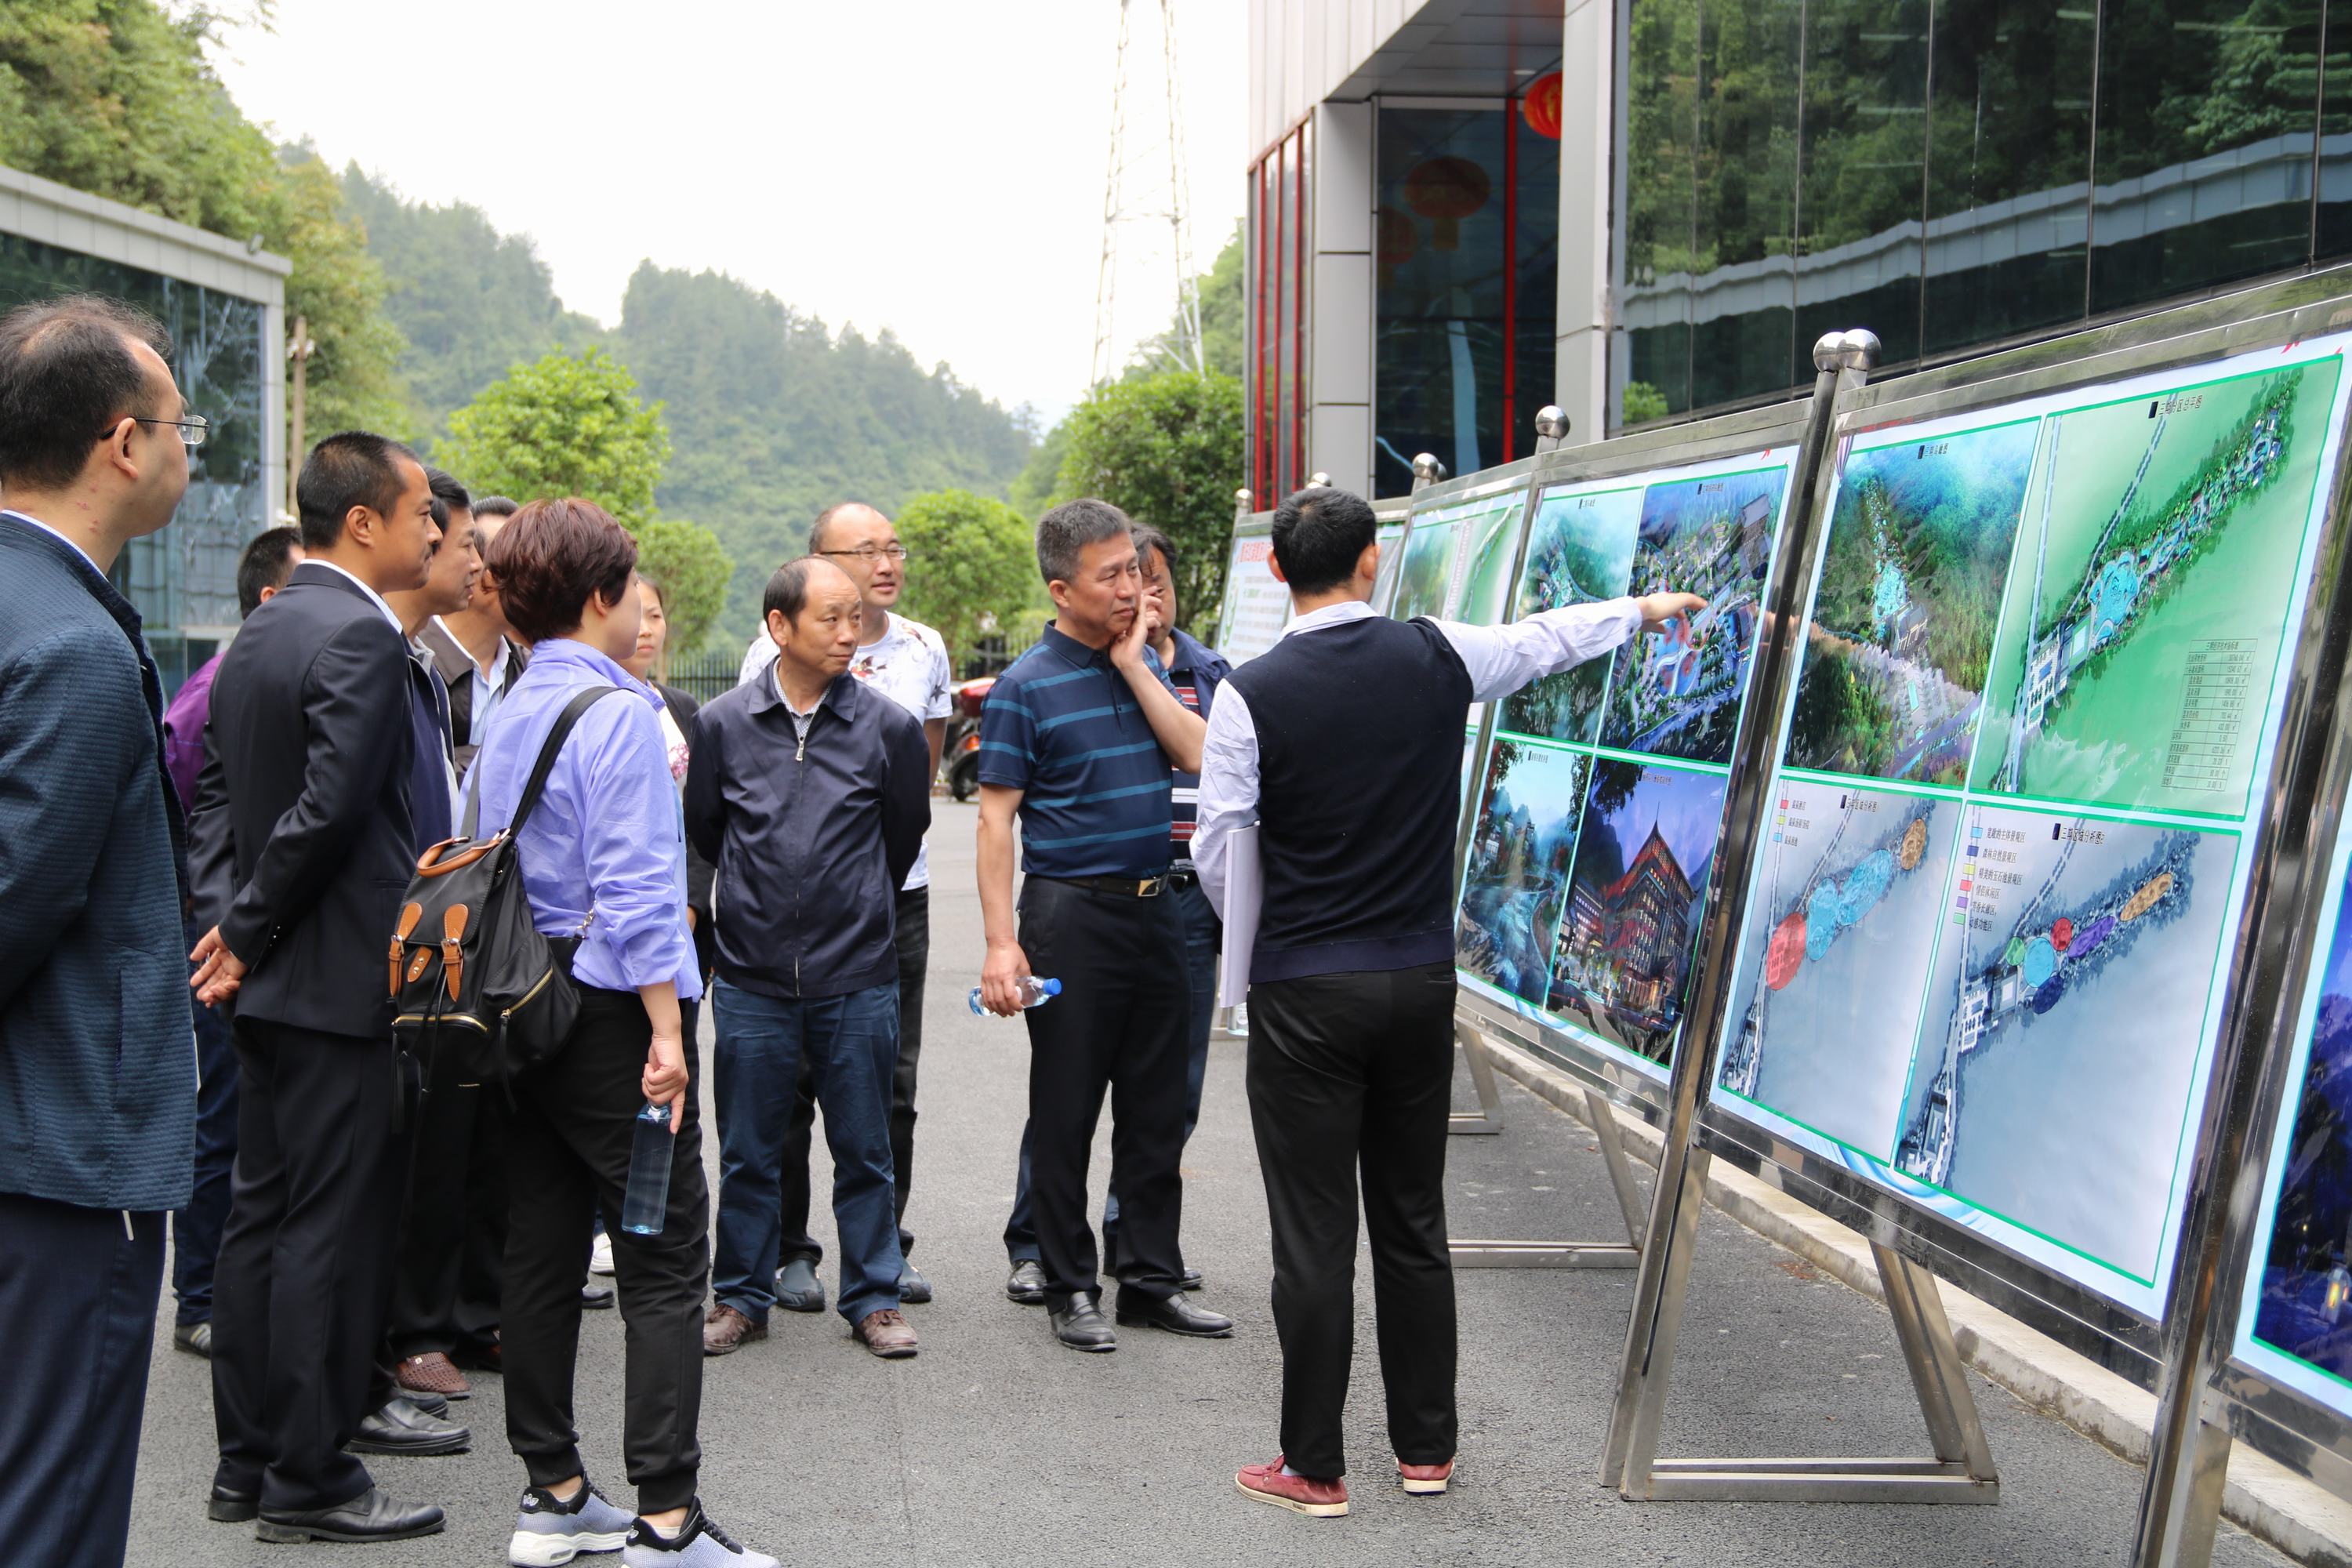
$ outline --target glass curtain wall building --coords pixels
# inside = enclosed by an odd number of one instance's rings
[[[140,612],[168,693],[233,636],[239,619],[234,574],[245,542],[273,521],[285,494],[281,364],[283,280],[289,267],[281,258],[0,167],[0,308],[69,292],[90,291],[126,300],[158,317],[174,342],[174,374],[192,408],[212,423],[204,445],[190,453],[191,483],[170,528],[130,543],[111,574]]]
[[[1867,325],[1885,345],[1881,375],[1965,357],[2352,255],[2352,0],[1251,0],[1250,252],[1251,488],[1271,498],[1319,469],[1382,496],[1408,490],[1412,458],[1427,451],[1456,474],[1528,453],[1537,408],[1560,404],[1580,437],[1783,397],[1811,382],[1810,345],[1823,331]]]

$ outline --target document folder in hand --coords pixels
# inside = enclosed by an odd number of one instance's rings
[[[1223,910],[1223,979],[1217,1004],[1222,1007],[1235,1007],[1246,1004],[1251,957],[1259,920],[1262,892],[1258,825],[1255,823],[1232,833],[1228,838]]]

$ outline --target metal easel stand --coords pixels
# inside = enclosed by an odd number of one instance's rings
[[[1625,1242],[1564,1242],[1475,1239],[1449,1240],[1452,1261],[1458,1268],[1632,1268],[1638,1267],[1646,1229],[1643,1204],[1610,1103],[1596,1089],[1585,1089],[1586,1108],[1628,1231]],[[1498,1091],[1490,1056],[1492,1047],[1480,1029],[1457,1018],[1455,1029],[1481,1102],[1481,1113],[1454,1112],[1448,1131],[1454,1134],[1489,1135],[1502,1131]]]
[[[1768,616],[1747,713],[1735,742],[1724,824],[1689,1009],[1670,1082],[1671,1101],[1601,1480],[1630,1500],[1996,1503],[2000,1486],[1972,1394],[1931,1273],[1874,1238],[1873,1247],[1887,1304],[1929,1435],[1931,1458],[1658,1458],[1660,1427],[1688,1285],[1710,1154],[1701,1142],[1700,1110],[1714,1076],[1728,1007],[1737,926],[1757,862],[1770,777],[1785,728],[1783,704],[1793,678],[1800,623],[1786,612]],[[1817,374],[1811,414],[1799,458],[1799,479],[1767,604],[1783,607],[1801,604],[1822,544],[1815,507],[1840,394],[1861,385],[1878,353],[1875,335],[1857,330],[1825,335],[1814,347]]]
[[[1928,1433],[1933,1458],[1711,1458],[1659,1459],[1656,1450],[1668,1376],[1685,1302],[1695,1228],[1702,1204],[1707,1153],[1695,1148],[1685,1167],[1685,1201],[1673,1206],[1675,1228],[1666,1258],[1647,1366],[1642,1373],[1623,1453],[1602,1479],[1631,1500],[1700,1500],[1958,1503],[1994,1504],[2000,1500],[1998,1477],[1964,1366],[1931,1272],[1884,1244],[1871,1244],[1886,1302]]]

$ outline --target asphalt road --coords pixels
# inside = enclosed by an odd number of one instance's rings
[[[1318,1564],[2097,1564],[2125,1562],[2140,1473],[1982,1380],[1973,1380],[2004,1489],[1997,1508],[1627,1503],[1594,1484],[1632,1285],[1627,1272],[1465,1271],[1459,1278],[1463,1444],[1457,1489],[1443,1500],[1407,1500],[1391,1481],[1372,1345],[1368,1258],[1359,1272],[1359,1377],[1348,1411],[1355,1512],[1342,1521],[1310,1521],[1242,1499],[1231,1473],[1275,1453],[1279,1359],[1267,1301],[1270,1250],[1236,1042],[1214,1045],[1203,1120],[1185,1158],[1187,1259],[1208,1273],[1206,1301],[1240,1320],[1233,1341],[1199,1342],[1129,1329],[1115,1356],[1077,1355],[1051,1340],[1043,1311],[1005,1301],[1001,1241],[1023,1115],[1026,1045],[1019,1024],[973,1018],[964,1005],[981,953],[969,808],[940,802],[933,841],[933,952],[912,1229],[938,1300],[909,1312],[923,1339],[918,1360],[883,1363],[856,1348],[838,1317],[776,1313],[772,1340],[706,1366],[702,1496],[737,1538],[783,1559],[1019,1568],[1042,1561]],[[1921,1454],[1926,1437],[1882,1310],[1713,1211],[1707,1212],[1662,1448],[1669,1454]],[[1622,1237],[1601,1159],[1582,1128],[1505,1080],[1507,1131],[1452,1143],[1448,1201],[1455,1235]],[[137,1565],[283,1564],[301,1555],[202,1517],[215,1455],[206,1364],[170,1348],[168,1290],[159,1320],[129,1561]],[[336,1563],[500,1563],[522,1473],[505,1447],[499,1380],[486,1375],[459,1411],[474,1426],[475,1451],[451,1459],[371,1461],[381,1484],[448,1508],[446,1533],[402,1546],[309,1549]],[[590,1471],[618,1501],[630,1502],[620,1456],[621,1323],[616,1313],[589,1314],[580,1352],[579,1415]],[[2225,1525],[2217,1563],[2277,1564],[2281,1556]],[[1096,1193],[1107,1171],[1107,1139],[1096,1153]]]

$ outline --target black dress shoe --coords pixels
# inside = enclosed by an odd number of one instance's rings
[[[1045,1300],[1045,1277],[1040,1263],[1034,1260],[1021,1260],[1013,1266],[1005,1289],[1007,1298],[1017,1304],[1031,1305],[1043,1304]]]
[[[206,1506],[206,1519],[217,1522],[238,1523],[253,1521],[258,1513],[258,1493],[241,1492],[219,1484],[215,1484]]]
[[[1117,1347],[1116,1333],[1096,1303],[1087,1297],[1075,1298],[1066,1309],[1050,1309],[1049,1317],[1055,1335],[1062,1343],[1076,1350],[1091,1352],[1114,1352]]]
[[[933,1291],[929,1283],[910,1262],[902,1262],[902,1270],[898,1283],[901,1304],[929,1304],[933,1300]]]
[[[443,1509],[432,1504],[407,1504],[396,1501],[373,1486],[354,1499],[334,1507],[304,1510],[261,1510],[256,1533],[257,1541],[272,1543],[295,1543],[312,1541],[369,1542],[404,1540],[439,1532],[446,1522]]]
[[[424,1413],[438,1417],[447,1417],[450,1407],[448,1400],[442,1395],[423,1391],[404,1390],[402,1394]]]
[[[1163,1299],[1142,1298],[1122,1291],[1116,1310],[1116,1321],[1121,1325],[1150,1326],[1188,1337],[1229,1338],[1234,1325],[1232,1319],[1191,1303],[1181,1293]]]
[[[208,1359],[212,1356],[213,1328],[210,1321],[193,1324],[176,1325],[173,1331],[173,1343],[179,1350]]]
[[[470,1447],[469,1428],[424,1410],[406,1395],[396,1395],[378,1410],[364,1417],[345,1447],[355,1453],[429,1457],[463,1453]],[[433,1510],[437,1521],[440,1510]]]
[[[1187,1291],[1197,1291],[1202,1289],[1204,1283],[1204,1278],[1200,1268],[1185,1268],[1181,1271],[1179,1281],[1181,1289]]]
[[[585,1310],[611,1310],[615,1306],[616,1297],[614,1288],[597,1285],[593,1280],[583,1284],[580,1305]]]

